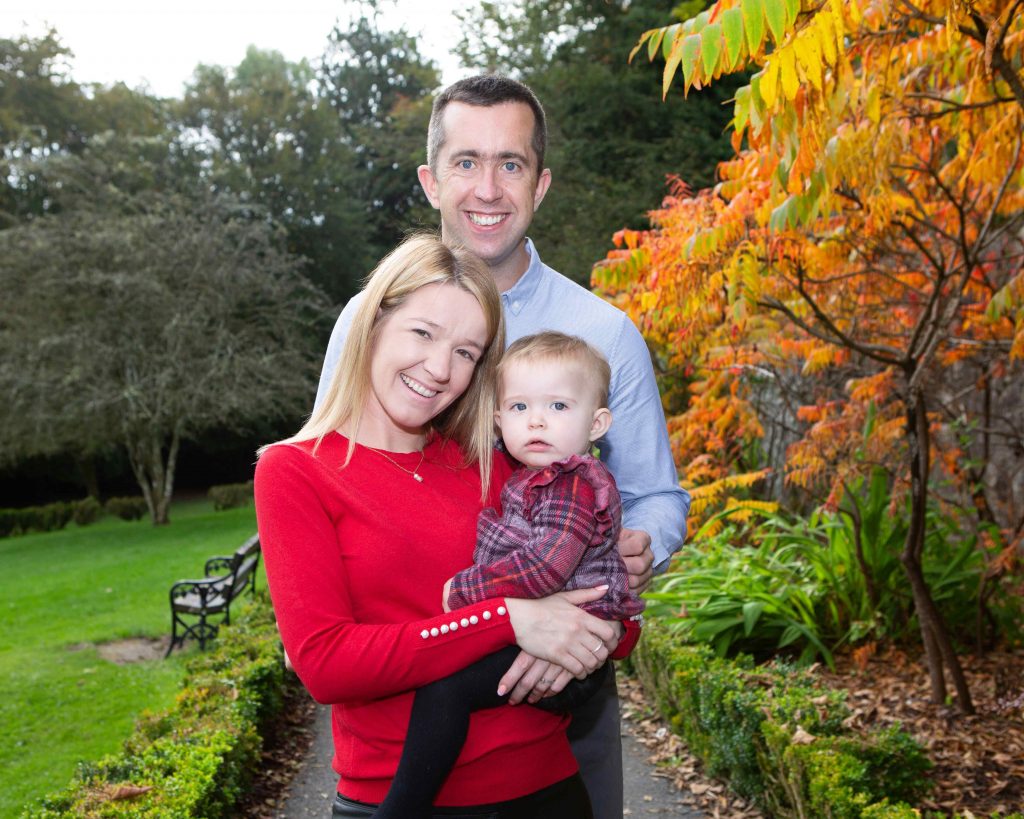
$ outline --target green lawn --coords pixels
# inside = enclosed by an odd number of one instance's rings
[[[168,587],[177,579],[202,576],[203,561],[212,554],[228,554],[256,530],[253,508],[214,512],[206,501],[192,501],[173,506],[170,525],[157,528],[145,521],[129,522],[106,518],[90,526],[0,540],[0,816],[13,816],[26,801],[64,786],[80,760],[94,760],[119,748],[141,710],[158,710],[172,703],[184,667],[180,650],[169,659],[119,666],[102,659],[94,648],[71,650],[71,646],[133,636],[158,636],[169,633]],[[185,657],[197,650],[189,645]],[[260,585],[266,588],[261,569]]]

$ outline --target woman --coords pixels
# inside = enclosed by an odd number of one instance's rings
[[[617,644],[623,627],[586,614],[575,605],[599,598],[603,590],[581,590],[537,600],[490,599],[445,615],[440,595],[446,579],[471,564],[477,515],[484,504],[495,506],[511,465],[491,454],[494,372],[504,336],[499,297],[487,267],[467,252],[447,248],[435,237],[410,238],[383,260],[370,279],[327,398],[295,437],[263,450],[256,472],[257,516],[270,587],[284,645],[299,676],[317,701],[333,704],[334,766],[340,776],[334,816],[367,816],[388,791],[403,744],[414,690],[511,644],[581,677],[598,667]],[[461,757],[436,799],[436,815],[573,819],[590,815],[587,798],[565,736],[565,718],[529,707],[502,707],[475,714]]]

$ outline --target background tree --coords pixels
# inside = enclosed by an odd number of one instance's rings
[[[189,143],[213,164],[208,178],[213,187],[264,207],[287,232],[289,250],[310,260],[308,276],[339,302],[350,297],[377,262],[428,207],[416,181],[415,168],[422,160],[432,90],[440,83],[435,66],[420,56],[414,40],[403,31],[382,30],[374,5],[366,3],[348,27],[336,26],[328,36],[320,61],[291,63],[276,52],[251,48],[237,68],[199,65],[177,109]]]
[[[961,505],[1001,557],[1016,549],[1023,525],[1018,468],[1007,483],[993,472],[1021,447],[1018,359],[1024,350],[1021,225],[1024,221],[1022,145],[1024,94],[1018,67],[1024,54],[1024,22],[1019,3],[921,4],[833,0],[813,7],[780,0],[724,0],[688,21],[645,33],[638,47],[665,58],[664,91],[680,73],[685,93],[750,63],[762,69],[736,95],[732,127],[736,157],[720,166],[721,183],[696,195],[683,191],[655,216],[655,232],[621,235],[626,248],[600,278],[619,293],[679,365],[692,366],[722,403],[722,427],[737,424],[759,373],[800,372],[815,394],[794,413],[802,434],[785,464],[790,483],[825,487],[833,504],[854,482],[880,466],[891,471],[894,497],[910,499],[910,525],[901,558],[913,596],[935,702],[946,699],[944,667],[955,685],[959,708],[972,711],[971,699],[949,632],[921,570],[931,480],[947,482],[946,500]],[[704,390],[690,408],[706,405]]]
[[[307,410],[322,356],[316,323],[326,317],[323,298],[300,274],[301,261],[280,250],[277,234],[260,212],[229,198],[138,184],[159,176],[162,170],[143,160],[147,146],[113,138],[95,142],[83,159],[69,159],[60,173],[74,205],[76,172],[91,176],[102,169],[106,198],[87,207],[69,207],[0,233],[0,286],[7,295],[0,325],[0,346],[6,351],[0,369],[0,387],[8,398],[0,412],[0,451],[6,460],[82,447],[123,446],[155,523],[167,523],[181,441],[209,430],[240,431],[271,418],[299,417]],[[134,157],[134,170],[124,171],[125,157]]]
[[[458,50],[465,65],[482,70],[495,70],[517,76],[533,88],[546,108],[551,133],[547,163],[552,170],[555,187],[542,206],[529,231],[547,263],[584,284],[589,280],[591,264],[605,255],[606,237],[623,225],[638,228],[645,224],[651,203],[649,191],[663,189],[668,175],[676,175],[697,188],[713,182],[715,165],[731,153],[724,132],[730,116],[723,104],[737,84],[730,81],[693,97],[687,106],[663,106],[658,78],[630,68],[626,57],[642,31],[663,21],[673,5],[653,0],[608,3],[603,0],[544,0],[540,2],[485,3],[462,14],[463,37]]]

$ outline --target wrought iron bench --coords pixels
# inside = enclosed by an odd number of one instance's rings
[[[205,578],[177,581],[170,589],[170,602],[172,622],[171,640],[165,656],[169,656],[175,647],[183,645],[185,639],[190,636],[198,640],[202,651],[207,642],[215,637],[220,624],[230,624],[230,604],[247,590],[254,592],[260,553],[259,535],[253,535],[230,556],[217,556],[207,559],[204,568]],[[222,615],[215,624],[209,618]]]

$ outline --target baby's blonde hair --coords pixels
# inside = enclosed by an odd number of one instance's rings
[[[520,338],[508,347],[498,366],[498,386],[500,390],[504,376],[509,366],[520,361],[553,361],[574,363],[581,367],[597,392],[598,407],[607,407],[611,375],[610,366],[604,356],[595,348],[580,337],[554,331],[545,331]]]

